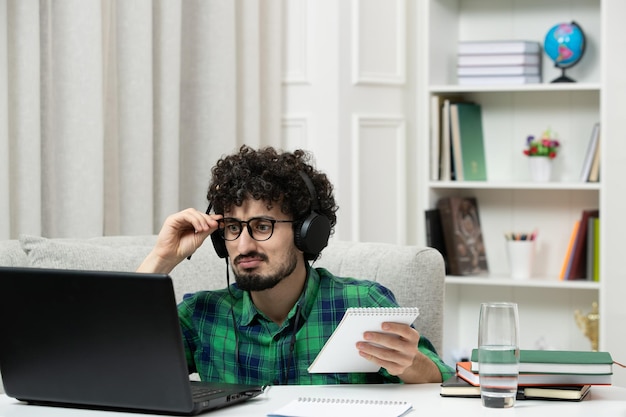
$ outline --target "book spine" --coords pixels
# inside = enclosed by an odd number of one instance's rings
[[[599,134],[599,123],[595,123],[593,127],[591,137],[585,154],[585,158],[583,163],[583,167],[581,171],[580,180],[581,182],[585,182],[589,180],[591,169],[596,152],[598,142]]]
[[[455,228],[453,220],[452,202],[450,198],[439,199],[438,206],[441,218],[441,223],[445,244],[446,250],[448,257],[449,269],[451,275],[461,275],[455,244]]]
[[[451,141],[454,171],[456,181],[464,181],[464,176],[463,161],[461,139],[459,116],[458,103],[453,103],[450,108]]]
[[[600,218],[594,218],[594,252],[593,281],[598,282],[600,279],[599,263],[600,255],[599,243],[600,227]]]
[[[467,54],[485,54],[489,55],[498,54],[512,54],[535,53],[539,53],[541,49],[540,44],[535,41],[530,41],[505,40],[501,41],[463,41],[458,43],[458,52],[460,55]]]
[[[570,236],[565,256],[563,262],[561,271],[559,277],[560,280],[565,280],[567,275],[568,267],[569,266],[572,252],[576,238],[579,225],[580,221],[578,219],[574,224]]]
[[[451,181],[451,156],[450,147],[451,143],[450,138],[450,99],[445,99],[442,107],[441,114],[442,125],[440,154],[440,179],[443,181]]]
[[[598,132],[598,141],[595,152],[590,172],[588,180],[590,182],[599,182],[600,149],[600,140],[601,142],[600,132]]]
[[[581,279],[586,277],[586,263],[587,241],[588,228],[589,218],[592,216],[599,216],[599,210],[583,210],[577,234],[576,242],[572,256],[572,263],[571,270],[567,278],[570,279]]]
[[[593,281],[594,279],[594,271],[595,255],[594,251],[595,241],[595,217],[593,216],[588,219],[587,232],[587,249],[586,258],[587,256],[586,275],[587,279]]]
[[[527,76],[487,76],[483,77],[477,76],[458,76],[458,83],[461,85],[489,85],[493,84],[497,85],[512,84],[516,85],[523,84],[532,84],[541,82],[541,77],[537,75],[529,75]]]
[[[461,66],[457,68],[457,76],[508,76],[531,75],[540,75],[540,70],[539,65],[510,65],[508,66],[475,66],[471,67],[465,66]]]
[[[539,54],[509,54],[505,55],[459,55],[457,62],[458,66],[492,66],[515,65],[539,65],[541,61],[541,58]]]
[[[449,265],[441,221],[439,209],[435,208],[424,211],[425,213],[426,244],[440,252],[444,260],[446,274],[449,274]]]
[[[433,95],[431,98],[431,106],[430,110],[431,114],[430,133],[431,138],[430,149],[430,179],[437,182],[440,178],[440,154],[441,132],[441,109],[442,105],[441,101],[441,97],[437,95]]]

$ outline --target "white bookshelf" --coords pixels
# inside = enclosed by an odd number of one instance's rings
[[[549,2],[541,0],[429,0],[420,3],[417,11],[418,43],[422,59],[417,64],[417,119],[419,158],[422,168],[418,174],[418,213],[435,206],[439,198],[452,195],[475,196],[478,201],[481,224],[485,240],[490,273],[488,277],[447,277],[444,347],[444,357],[448,362],[475,345],[479,305],[481,301],[506,300],[519,302],[522,331],[522,348],[590,349],[590,344],[578,328],[574,319],[574,310],[589,312],[593,301],[600,301],[601,317],[610,311],[603,304],[612,278],[605,259],[601,259],[601,282],[560,281],[559,276],[572,228],[584,209],[600,208],[601,214],[601,244],[604,248],[614,232],[603,221],[612,214],[606,203],[607,179],[611,133],[625,135],[624,127],[606,122],[614,110],[606,107],[607,85],[601,52],[605,44],[618,42],[607,37],[607,25],[620,24],[613,15],[625,7],[612,0],[560,0]],[[456,84],[456,44],[460,40],[528,39],[543,42],[545,34],[555,23],[576,21],[585,32],[587,43],[584,59],[565,73],[578,82],[554,84],[548,82],[561,74],[544,53],[542,66],[543,83],[511,86],[460,86]],[[459,96],[481,104],[488,180],[484,182],[432,181],[429,176],[430,98],[434,94]],[[562,146],[553,165],[552,182],[536,183],[530,180],[527,157],[522,154],[526,137],[540,134],[548,127],[558,134]],[[509,279],[504,234],[510,231],[529,231],[539,229],[535,266],[531,280]],[[602,183],[581,183],[579,177],[593,124],[601,121]],[[606,330],[615,319],[608,317],[600,328]],[[611,346],[601,335],[601,349]]]

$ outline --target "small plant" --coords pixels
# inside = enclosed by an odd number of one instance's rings
[[[551,130],[549,129],[543,132],[541,138],[537,139],[533,135],[529,135],[526,140],[526,148],[522,152],[527,156],[533,157],[538,156],[546,156],[553,160],[557,155],[557,151],[560,145],[559,141],[553,138]]]

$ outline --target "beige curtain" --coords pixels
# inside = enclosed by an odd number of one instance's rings
[[[219,157],[236,149],[242,144],[280,146],[282,1],[271,0],[0,0],[0,239],[15,238],[21,233],[39,234],[50,237],[81,237],[156,233],[167,214],[189,207],[204,209],[210,169]]]

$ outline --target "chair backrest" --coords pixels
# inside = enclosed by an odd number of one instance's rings
[[[432,248],[381,243],[340,241],[332,239],[313,266],[325,267],[334,275],[376,281],[393,291],[399,304],[403,306],[417,306],[421,311],[415,323],[417,330],[429,339],[437,350],[441,352],[443,333],[444,287],[445,270],[441,254]],[[156,240],[156,236],[112,236],[87,239],[51,239],[24,235],[17,241],[8,241],[1,247],[6,256],[0,257],[7,265],[18,265],[23,262],[25,266],[81,269],[134,270],[151,249]],[[177,300],[181,300],[184,294],[201,290],[224,288],[226,284],[226,261],[217,257],[209,239],[196,252],[190,261],[184,261],[172,271]]]

